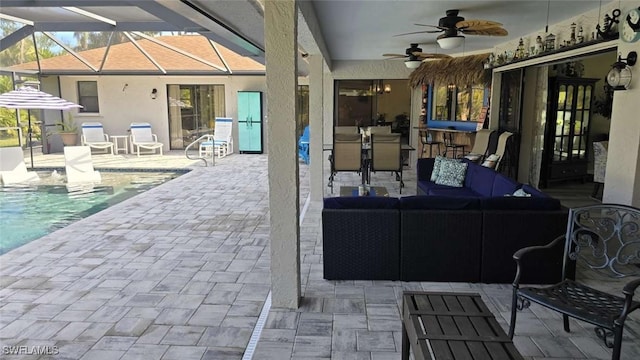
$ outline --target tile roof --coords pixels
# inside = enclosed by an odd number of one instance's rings
[[[180,74],[198,73],[217,74],[227,74],[224,63],[216,53],[209,39],[200,35],[180,35],[176,36],[159,36],[154,38],[169,46],[180,50],[204,61],[200,61],[149,40],[145,39],[136,39],[137,44],[160,66],[169,74],[173,73]],[[132,73],[163,74],[132,42],[128,41],[123,43],[113,45],[109,48],[105,47],[76,52],[96,69],[100,69],[103,62],[101,74],[128,72]],[[96,74],[91,68],[69,53],[40,60],[41,72],[49,74],[79,73]],[[248,57],[241,56],[221,45],[216,44],[217,49],[233,73],[252,73],[264,74],[266,66]],[[38,70],[37,61],[14,65],[9,69],[16,70]],[[212,63],[220,68],[211,66]]]

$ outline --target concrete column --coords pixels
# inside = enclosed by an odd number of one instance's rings
[[[268,118],[267,133],[269,148],[268,157],[270,224],[270,235],[272,307],[297,309],[300,301],[300,257],[299,234],[299,176],[296,127],[297,57],[297,8],[295,0],[266,0],[265,4],[264,21],[267,109]]]
[[[323,78],[324,60],[322,55],[311,55],[309,58],[309,66],[310,70],[309,79],[309,107],[310,129],[311,138],[310,141],[310,154],[311,158],[310,165],[310,179],[311,199],[315,201],[321,201],[323,197],[323,181],[324,177],[323,170],[323,158],[324,156],[323,149]]]

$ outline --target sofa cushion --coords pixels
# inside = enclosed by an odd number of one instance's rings
[[[399,201],[397,198],[381,197],[375,197],[336,197],[324,198],[324,208],[329,209],[397,209],[399,206]]]
[[[399,199],[401,210],[430,210],[435,209],[446,210],[469,209],[480,209],[480,203],[478,199],[473,197],[460,197],[438,196],[407,196]]]
[[[469,188],[463,187],[452,187],[446,186],[448,187],[434,188],[429,190],[428,195],[448,197],[463,197],[479,198],[484,197]]]
[[[429,181],[431,176],[435,160],[434,158],[421,158],[417,160],[417,181]]]
[[[527,193],[531,194],[532,196],[533,197],[550,198],[550,196],[535,188],[527,184],[526,184],[522,186],[522,190],[523,190]]]
[[[562,208],[559,200],[549,197],[525,197],[503,196],[501,197],[495,197],[480,199],[482,209],[486,211],[489,210],[558,210]],[[526,221],[525,217],[522,221]]]
[[[494,180],[492,189],[491,196],[503,196],[507,194],[512,194],[522,185],[510,178],[501,174],[497,174]]]
[[[498,174],[494,170],[480,166],[476,164],[469,163],[464,186],[471,189],[475,192],[483,196],[487,197],[492,196],[492,192],[494,180]]]
[[[467,163],[455,161],[441,161],[440,170],[436,179],[435,178],[435,183],[441,185],[446,185],[456,187],[462,187],[464,184],[465,177],[468,165]]]
[[[418,189],[422,191],[423,194],[428,195],[432,189],[451,189],[458,190],[461,188],[455,188],[445,185],[440,185],[430,181],[418,181],[417,184]]]

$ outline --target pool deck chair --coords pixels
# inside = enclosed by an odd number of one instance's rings
[[[83,122],[82,125],[82,132],[81,141],[82,145],[88,146],[93,149],[97,149],[106,150],[106,153],[110,151],[113,156],[114,152],[114,142],[109,141],[109,137],[106,133],[105,135],[102,124],[98,122]]]
[[[142,153],[150,153],[154,154],[157,149],[159,150],[159,154],[163,156],[163,144],[157,141],[157,135],[152,133],[151,124],[144,122],[135,122],[130,125],[131,136],[130,134],[132,152],[135,152],[140,157],[141,149],[148,150]]]
[[[233,144],[233,139],[232,132],[233,122],[232,118],[227,118],[215,117],[214,145],[221,147],[221,150],[225,156],[234,152]]]
[[[99,172],[94,170],[91,155],[91,149],[87,146],[64,146],[65,170],[68,184],[85,183],[97,183],[101,182],[101,177]]]
[[[18,147],[5,147],[0,149],[0,178],[3,184],[7,185],[14,184],[28,183],[40,180],[39,176],[34,172],[27,171],[27,170],[24,160],[24,156],[22,148]]]

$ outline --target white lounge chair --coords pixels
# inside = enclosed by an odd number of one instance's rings
[[[229,154],[233,153],[233,145],[232,126],[233,122],[232,118],[225,118],[215,117],[215,128],[213,137],[213,141],[209,140],[200,143],[199,152],[200,157],[210,156],[212,150],[219,159]]]
[[[149,123],[143,122],[135,123],[131,123],[130,128],[131,136],[130,134],[131,141],[132,151],[136,153],[140,157],[140,148],[150,150],[145,153],[155,153],[155,149],[159,149],[159,154],[163,156],[163,144],[157,141],[157,135],[152,133],[151,126]]]
[[[110,151],[113,156],[114,153],[114,142],[109,141],[109,137],[106,133],[105,135],[102,124],[98,122],[86,122],[82,124],[82,129],[81,144],[92,148]]]
[[[28,183],[40,180],[39,176],[34,172],[27,171],[27,170],[24,160],[24,156],[22,148],[18,147],[5,147],[0,149],[0,178],[3,184],[7,185],[12,184]]]
[[[91,155],[91,149],[87,146],[64,146],[65,170],[68,184],[87,183],[97,183],[101,182],[101,177],[99,172],[94,170]]]

